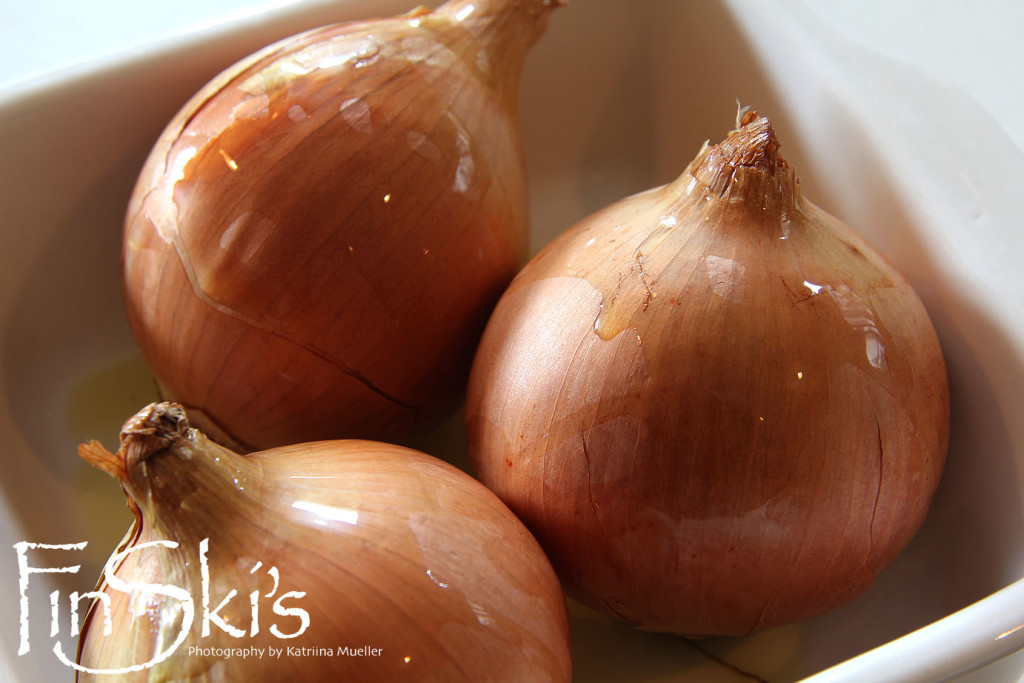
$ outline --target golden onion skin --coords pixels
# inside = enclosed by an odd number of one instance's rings
[[[492,681],[569,683],[571,676],[569,625],[565,599],[558,578],[535,538],[493,493],[456,467],[414,450],[378,442],[345,440],[293,445],[241,456],[211,441],[190,426],[180,404],[150,404],[124,425],[119,452],[113,455],[94,442],[81,447],[83,458],[118,477],[137,518],[124,547],[135,548],[115,569],[119,581],[159,585],[160,595],[147,588],[120,590],[104,580],[99,589],[111,599],[112,632],[105,636],[102,604],[93,602],[79,642],[78,665],[92,671],[144,667],[119,677],[83,672],[78,681],[269,681],[381,683],[402,680],[443,683]],[[202,543],[207,538],[206,587],[211,612],[242,633],[231,635],[214,621],[204,636]],[[185,630],[182,601],[169,595],[168,586],[187,591],[195,607],[191,627]],[[279,603],[284,610],[303,609],[309,621],[303,630],[298,614],[274,612],[275,601],[290,592],[303,593]],[[263,648],[263,656],[217,656],[226,648]],[[177,548],[141,546],[152,541],[177,542]],[[345,648],[374,648],[361,654],[338,653]],[[159,653],[169,651],[169,658],[146,667]]]
[[[601,209],[556,238],[516,277],[489,321],[472,369],[467,410],[471,458],[480,477],[537,535],[572,596],[644,629],[688,635],[738,635],[820,614],[860,595],[903,549],[922,523],[944,466],[949,424],[948,384],[940,346],[926,310],[906,280],[855,232],[802,197],[794,172],[778,154],[778,142],[768,120],[750,113],[721,145],[704,147],[678,180]]]
[[[524,260],[528,237],[527,193],[517,110],[518,78],[527,50],[543,31],[555,0],[455,0],[432,12],[420,10],[395,18],[323,27],[277,43],[231,67],[196,94],[167,127],[146,162],[128,207],[123,248],[123,287],[129,321],[140,348],[167,396],[187,404],[198,425],[240,449],[261,449],[287,443],[337,437],[383,438],[405,434],[435,423],[463,399],[471,357],[492,306]]]

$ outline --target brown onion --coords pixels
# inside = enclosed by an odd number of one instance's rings
[[[124,290],[131,329],[166,394],[187,405],[199,425],[228,442],[250,449],[323,438],[394,436],[431,424],[462,401],[473,350],[494,303],[525,258],[528,226],[527,199],[517,108],[517,83],[526,52],[544,29],[555,0],[453,0],[432,12],[422,9],[400,17],[323,27],[277,43],[227,69],[197,94],[168,125],[145,164],[128,208],[124,240]]]
[[[417,451],[381,443],[354,440],[311,443],[240,456],[212,442],[190,427],[179,404],[151,404],[124,425],[117,455],[92,442],[79,449],[85,459],[119,478],[137,520],[109,565],[114,579],[101,584],[105,598],[94,600],[81,637],[78,665],[92,671],[137,668],[120,680],[289,681],[570,681],[571,671],[566,604],[557,577],[536,541],[496,496],[461,470]],[[103,600],[110,600],[111,633],[106,636]],[[86,672],[79,680],[109,680],[108,676]]]
[[[571,593],[593,606],[645,629],[693,635],[742,634],[818,614],[860,595],[907,544],[924,519],[945,462],[949,414],[945,365],[929,316],[905,279],[855,232],[802,197],[795,174],[778,153],[779,143],[768,119],[749,112],[723,143],[702,149],[678,180],[607,206],[564,233],[529,263],[505,293],[488,325],[473,367],[467,408],[471,454],[479,475],[536,534]]]

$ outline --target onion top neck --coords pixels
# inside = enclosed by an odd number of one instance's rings
[[[176,527],[179,520],[174,516],[165,517],[160,511],[164,509],[177,509],[190,497],[214,502],[229,497],[239,501],[252,493],[248,489],[254,482],[254,467],[247,466],[246,459],[215,443],[190,425],[182,405],[170,402],[161,402],[148,405],[124,424],[120,436],[120,445],[116,453],[109,452],[96,440],[79,446],[79,455],[92,465],[117,478],[127,496],[130,509],[151,524],[169,523]]]
[[[781,146],[769,118],[749,109],[740,109],[736,127],[722,142],[712,146],[705,145],[674,185],[692,189],[700,186],[706,198],[715,198],[741,210],[751,217],[755,216],[774,224],[799,208],[800,200],[799,180],[794,171],[779,152]]]
[[[536,43],[546,30],[552,10],[565,4],[565,0],[449,0],[432,13],[420,14],[421,8],[409,14],[414,23],[425,20],[442,22],[446,31],[462,27],[470,39],[469,43],[453,42],[464,48],[464,58],[470,59],[491,82],[493,87],[512,105],[516,103],[519,76],[528,51]]]
[[[194,436],[182,406],[176,403],[162,402],[149,405],[130,419],[123,425],[120,435],[120,446],[116,453],[108,452],[98,441],[91,441],[79,447],[79,455],[92,465],[117,478],[123,485],[128,486],[139,477],[138,468],[155,456],[169,449],[184,446],[186,455],[194,446]]]

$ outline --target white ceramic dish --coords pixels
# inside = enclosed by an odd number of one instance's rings
[[[969,100],[909,70],[843,43],[798,2],[727,0],[709,2],[586,0],[561,9],[528,61],[521,96],[533,196],[534,239],[538,245],[587,213],[613,200],[674,178],[706,138],[720,138],[731,126],[737,97],[774,117],[787,156],[802,176],[806,195],[862,231],[910,277],[933,316],[949,362],[953,401],[953,432],[948,468],[927,523],[910,547],[863,598],[825,617],[743,639],[683,640],[634,632],[573,607],[576,681],[588,681],[830,681],[961,681],[1000,683],[1024,680],[1024,421],[1024,281],[1017,265],[1024,253],[1019,225],[1024,209],[1024,154]],[[276,38],[328,21],[405,11],[410,3],[399,0],[300,4],[178,37],[172,42],[0,95],[0,533],[0,680],[29,683],[72,679],[51,651],[56,641],[73,653],[65,613],[59,638],[50,637],[49,593],[87,592],[129,520],[114,482],[77,459],[74,446],[95,437],[112,446],[121,422],[155,395],[121,312],[118,273],[120,221],[136,172],[161,127],[196,88],[237,58]],[[33,574],[28,584],[30,652],[19,656],[19,569],[13,545],[21,540],[55,544],[89,542],[83,551],[30,551],[32,566],[82,565],[78,573]]]

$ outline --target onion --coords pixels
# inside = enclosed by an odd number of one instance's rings
[[[180,404],[152,404],[125,423],[117,455],[92,442],[79,448],[83,458],[118,477],[137,518],[122,547],[111,557],[101,599],[94,600],[80,639],[78,666],[92,671],[137,668],[123,680],[286,681],[569,681],[571,677],[566,603],[555,573],[532,535],[490,491],[457,468],[417,451],[381,443],[351,440],[309,443],[240,456],[211,441],[189,425]],[[105,635],[105,600],[111,601],[111,634]]]
[[[527,196],[517,110],[517,83],[526,52],[544,29],[555,0],[453,0],[432,12],[423,9],[395,18],[329,26],[304,33],[268,47],[226,70],[195,95],[168,125],[145,163],[127,210],[123,252],[123,286],[130,326],[165,395],[186,404],[198,426],[242,450],[334,437],[396,438],[436,423],[462,401],[473,351],[495,301],[525,259],[528,236]]]
[[[736,129],[718,146],[705,145],[680,178],[602,209],[560,235],[528,264],[501,299],[488,325],[473,365],[467,407],[471,458],[479,477],[509,505],[540,540],[572,596],[645,629],[688,635],[736,635],[817,615],[860,595],[908,543],[925,517],[944,464],[949,424],[948,387],[940,346],[926,311],[906,280],[856,233],[801,196],[795,173],[778,153],[779,143],[768,119],[743,111]]]

